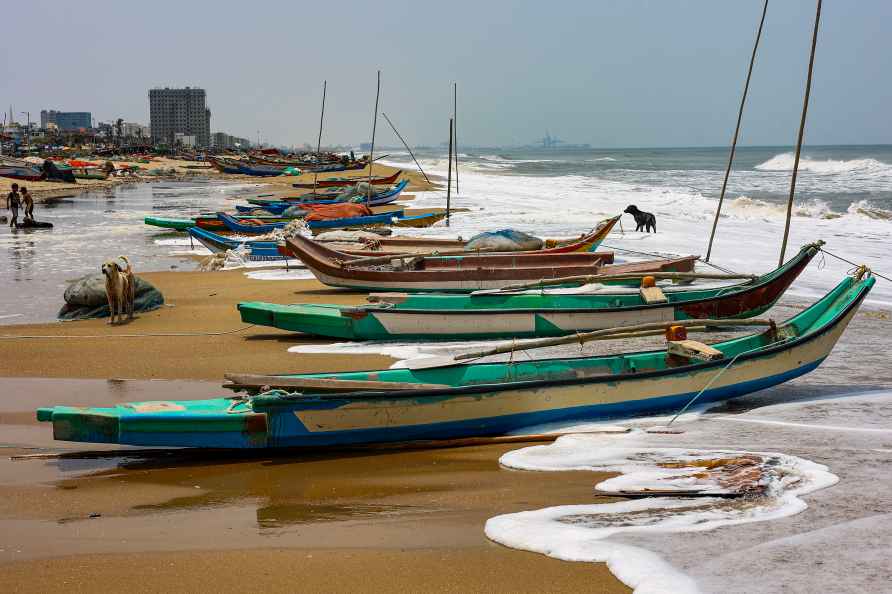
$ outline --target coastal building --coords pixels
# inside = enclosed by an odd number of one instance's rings
[[[196,135],[188,135],[180,132],[174,133],[174,140],[173,144],[180,147],[187,148],[195,148],[198,144]]]
[[[42,110],[40,113],[40,127],[43,129],[48,129],[50,124],[55,125],[57,129],[64,131],[83,129],[88,129],[92,127],[92,119],[91,112],[65,112],[54,110]]]
[[[160,143],[175,144],[176,134],[195,137],[195,147],[206,147],[210,146],[210,111],[206,105],[206,93],[204,89],[186,87],[181,89],[159,88],[149,90],[150,116],[150,128],[153,142]]]
[[[125,122],[122,125],[122,136],[126,138],[130,137],[133,138],[141,138],[150,139],[150,130],[149,126],[142,125],[137,123]]]
[[[211,138],[211,147],[218,150],[233,149],[245,149],[250,148],[251,145],[249,139],[237,137],[221,132],[215,132]]]

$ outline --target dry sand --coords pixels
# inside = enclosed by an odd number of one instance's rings
[[[129,324],[109,326],[101,320],[2,327],[3,336],[54,336],[67,338],[0,339],[0,392],[0,423],[6,455],[0,462],[0,580],[8,592],[85,591],[129,591],[482,592],[628,592],[603,565],[568,563],[505,548],[488,541],[482,531],[485,520],[499,513],[592,499],[592,486],[602,478],[588,473],[524,473],[500,469],[497,457],[515,446],[497,445],[432,451],[348,452],[265,455],[246,459],[195,454],[126,459],[119,452],[111,457],[10,460],[9,455],[51,451],[111,450],[115,447],[52,442],[49,427],[34,421],[33,408],[51,404],[92,404],[171,397],[197,398],[220,394],[222,374],[228,371],[272,372],[375,368],[389,365],[391,359],[379,356],[296,355],[285,352],[289,345],[315,340],[258,326],[219,336],[166,337],[125,335],[226,332],[243,328],[234,304],[242,300],[360,303],[365,295],[327,289],[313,281],[263,281],[246,279],[242,271],[146,273],[145,277],[162,290],[170,307],[143,314]],[[127,378],[206,381],[111,381],[107,378]]]

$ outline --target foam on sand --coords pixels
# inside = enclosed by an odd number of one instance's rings
[[[656,448],[639,445],[640,432],[626,435],[573,435],[561,437],[552,444],[530,447],[506,453],[499,461],[503,466],[518,470],[554,472],[569,471],[620,472],[620,476],[603,481],[595,487],[601,491],[613,492],[648,489],[696,491],[707,496],[692,499],[667,496],[612,503],[562,506],[498,516],[486,521],[485,532],[490,539],[510,547],[539,553],[569,561],[605,562],[616,576],[639,593],[683,593],[700,591],[694,580],[669,564],[657,553],[640,547],[617,542],[614,538],[633,533],[660,533],[705,531],[724,526],[776,519],[802,512],[807,506],[800,496],[834,484],[839,480],[824,466],[799,457],[775,453],[756,454],[727,450],[700,450],[685,448]],[[710,460],[749,457],[760,460],[759,493],[743,498],[721,498],[714,495],[728,495],[728,487],[720,476],[704,472],[699,464]],[[679,463],[680,468],[666,464]]]
[[[255,280],[276,281],[305,280],[314,278],[311,272],[305,269],[292,268],[288,269],[280,268],[269,270],[254,270],[244,273],[246,277]],[[265,264],[262,262],[251,262],[250,264]],[[245,267],[257,268],[261,266],[246,266]],[[275,265],[281,266],[280,262]]]
[[[299,345],[288,348],[288,352],[307,354],[345,354],[349,355],[374,354],[391,357],[398,360],[390,368],[403,368],[411,361],[415,361],[444,356],[448,356],[477,347],[485,347],[501,344],[502,341],[450,342],[417,343],[409,342],[387,342],[370,341],[366,342],[346,342],[317,345]]]

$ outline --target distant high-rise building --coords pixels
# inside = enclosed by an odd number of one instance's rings
[[[82,128],[89,129],[92,125],[92,118],[90,112],[64,112],[53,110],[42,110],[40,113],[42,129],[47,129],[49,124],[53,124],[59,129],[64,131],[69,130],[77,130]]]
[[[150,129],[153,142],[174,145],[177,133],[186,137],[194,135],[196,147],[206,147],[210,146],[210,111],[206,105],[206,93],[204,89],[186,87],[182,89],[161,88],[149,90],[150,114]]]

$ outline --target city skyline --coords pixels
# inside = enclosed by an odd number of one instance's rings
[[[89,109],[99,121],[117,118],[149,123],[146,88],[195,86],[207,90],[216,130],[277,145],[316,144],[322,81],[329,81],[323,144],[349,144],[370,139],[376,69],[382,69],[381,111],[388,113],[411,145],[435,145],[444,140],[452,107],[451,82],[458,82],[458,133],[460,145],[496,146],[529,144],[547,131],[567,141],[606,148],[630,146],[722,146],[729,141],[762,2],[732,3],[563,2],[544,12],[528,5],[473,4],[474,19],[459,22],[451,9],[410,10],[404,3],[386,1],[375,7],[355,4],[335,35],[326,27],[306,27],[295,37],[292,24],[324,18],[324,8],[271,2],[265,12],[277,14],[276,20],[243,14],[234,19],[222,9],[213,13],[214,31],[193,30],[184,24],[208,20],[205,8],[160,1],[157,11],[139,15],[138,27],[157,31],[168,8],[183,14],[170,24],[164,42],[143,55],[107,50],[127,43],[131,28],[108,26],[132,21],[128,10],[115,4],[88,1],[73,8],[37,2],[13,6],[12,15],[24,23],[39,18],[46,33],[61,35],[73,27],[85,33],[81,59],[94,60],[95,70],[65,69],[52,82],[4,62],[2,74],[14,83],[0,100],[36,114],[42,108]],[[892,123],[883,115],[892,98],[892,84],[884,80],[892,59],[892,42],[884,31],[892,6],[879,0],[869,0],[856,5],[826,2],[820,30],[806,144],[871,144],[892,142]],[[795,140],[815,5],[811,0],[770,4],[740,139],[742,145],[789,145]],[[225,60],[203,51],[220,37],[240,40],[234,47],[262,47],[269,60],[256,60],[252,51],[229,51]],[[368,35],[367,25],[382,14],[395,15],[389,27],[400,35],[374,35],[371,50],[359,49]],[[14,27],[4,38],[9,57],[28,43],[23,30]],[[398,143],[387,126],[379,126],[379,142]],[[103,14],[101,25],[90,14]],[[357,43],[332,43],[353,38]]]

